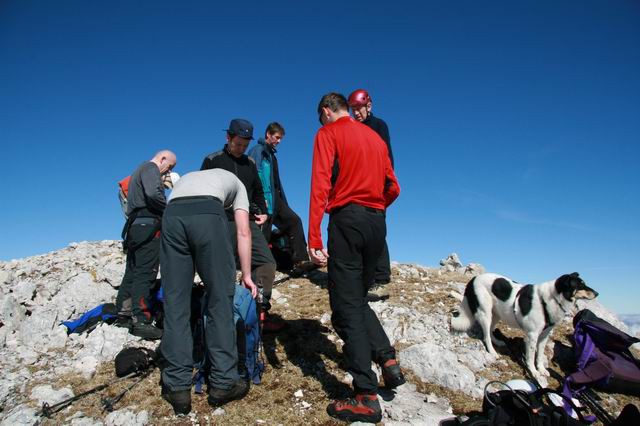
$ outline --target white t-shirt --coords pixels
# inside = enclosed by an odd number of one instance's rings
[[[223,169],[210,169],[188,173],[181,177],[175,185],[168,200],[170,201],[176,198],[198,196],[212,196],[222,201],[224,208],[233,208],[233,210],[244,210],[249,212],[249,204],[245,186],[235,175],[230,172]]]

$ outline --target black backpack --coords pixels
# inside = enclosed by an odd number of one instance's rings
[[[581,426],[590,424],[584,418],[579,410],[571,400],[567,401],[578,413],[579,420],[572,418],[564,409],[553,404],[548,399],[548,394],[555,394],[566,400],[566,398],[555,391],[547,388],[538,389],[532,392],[511,389],[508,385],[498,382],[491,382],[486,385],[482,408],[482,413],[474,415],[464,422],[454,421],[441,422],[441,425],[485,426],[483,425],[500,426],[514,425],[519,426]],[[500,384],[507,389],[491,392],[487,391],[491,384]]]

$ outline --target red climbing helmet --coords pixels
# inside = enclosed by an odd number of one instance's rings
[[[348,103],[351,108],[356,107],[356,108],[360,107],[365,106],[372,101],[367,91],[363,89],[358,89],[351,93],[348,99]]]

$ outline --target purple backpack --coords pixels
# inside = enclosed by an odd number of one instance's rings
[[[587,308],[577,313],[573,319],[574,329],[574,351],[577,362],[577,371],[567,376],[564,381],[563,394],[568,397],[579,397],[582,392],[591,387],[607,391],[632,395],[640,395],[640,362],[634,358],[629,349],[631,345],[640,342],[638,338],[631,336],[598,317]]]

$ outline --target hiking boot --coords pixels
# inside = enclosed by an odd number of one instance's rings
[[[266,314],[262,322],[262,331],[266,333],[275,333],[280,331],[286,327],[286,323],[280,319],[270,315]]]
[[[209,388],[208,395],[208,402],[211,406],[218,407],[234,400],[242,399],[248,393],[250,386],[249,382],[242,379],[239,379],[233,384],[231,388],[226,390],[215,388]]]
[[[191,393],[190,389],[185,390],[171,391],[163,385],[161,393],[162,398],[171,404],[173,408],[176,415],[187,415],[191,410]]]
[[[304,261],[300,261],[295,263],[293,268],[288,275],[295,278],[301,277],[306,274],[318,268],[319,266],[312,262],[308,260]]]
[[[132,318],[128,316],[118,315],[113,325],[117,327],[126,328],[126,329],[131,330],[133,323]]]
[[[337,419],[352,422],[361,421],[359,422],[377,423],[381,421],[382,417],[382,411],[376,394],[359,394],[352,398],[344,400],[335,401],[327,406],[327,413],[331,416]]]
[[[396,359],[389,359],[381,366],[383,379],[385,384],[386,388],[393,389],[407,382],[404,376]]]
[[[386,286],[390,281],[382,281],[380,282],[376,281],[369,289],[366,298],[367,302],[372,302],[385,300],[389,298],[389,292]]]
[[[151,324],[147,323],[142,323],[138,322],[138,323],[133,324],[130,333],[135,336],[140,337],[144,339],[151,340],[157,340],[161,339],[164,331]]]

